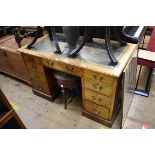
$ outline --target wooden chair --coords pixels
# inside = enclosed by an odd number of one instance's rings
[[[67,109],[67,101],[69,97],[73,97],[77,94],[76,93],[80,87],[81,86],[80,83],[80,78],[66,73],[58,71],[54,71],[54,77],[56,78],[57,82],[61,89],[61,92],[63,96],[63,98],[65,105],[65,109]]]

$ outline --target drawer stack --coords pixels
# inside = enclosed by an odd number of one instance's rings
[[[41,62],[41,58],[40,60],[39,58],[27,55],[24,55],[24,60],[25,62],[30,75],[31,80],[33,89],[34,89],[43,93],[50,95],[50,90],[45,76],[44,69]]]
[[[115,86],[114,81],[115,80],[113,76],[103,74],[87,70],[84,71],[83,84],[83,101],[84,111],[85,111],[92,114],[93,115],[102,119],[110,120],[111,118],[110,111],[111,113],[111,107],[113,107],[113,100],[112,95],[113,97],[113,91]]]

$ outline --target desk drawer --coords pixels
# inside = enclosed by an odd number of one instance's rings
[[[33,88],[37,90],[46,94],[50,94],[50,91],[48,86],[45,80],[45,82],[42,82],[35,80],[30,81],[32,82],[32,84]]]
[[[85,100],[84,103],[84,108],[86,111],[91,113],[102,118],[107,119],[109,118],[109,109],[103,107],[99,105],[97,105],[95,104]]]
[[[71,74],[81,77],[82,73],[82,69],[79,68],[74,66],[70,65],[60,62],[53,61],[47,60],[43,60],[43,64],[46,66],[54,69],[57,70]]]
[[[30,55],[24,55],[24,60],[28,63],[30,64],[37,63],[41,64],[41,59]]]
[[[109,97],[112,97],[112,93],[113,85],[108,83],[102,83],[94,81],[90,79],[85,79],[84,82],[84,88],[87,89],[97,92]]]
[[[84,99],[86,99],[92,102],[105,107],[110,109],[111,104],[112,100],[112,98],[102,95],[98,93],[92,92],[94,91],[86,90],[87,89],[83,90],[84,94]]]
[[[46,78],[43,72],[39,72],[33,69],[31,69],[30,71],[29,69],[31,79],[34,80],[36,80],[40,82],[45,82],[46,80]]]
[[[28,70],[32,70],[38,72],[42,72],[43,70],[43,66],[39,64],[26,62],[26,67],[27,65]]]
[[[85,70],[84,73],[84,77],[87,79],[89,79],[97,83],[99,83],[103,84],[103,83],[111,85],[113,83],[114,79],[114,77],[109,75],[99,73],[87,70]]]
[[[46,80],[45,74],[42,72],[38,72],[32,69],[33,70],[29,70],[32,84],[32,87],[38,90],[39,91],[43,92],[47,94],[50,94],[49,88]]]

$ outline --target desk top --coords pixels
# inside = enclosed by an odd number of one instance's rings
[[[109,65],[110,60],[106,51],[104,44],[104,40],[102,39],[95,40],[95,43],[89,43],[85,46],[83,48],[80,52],[77,57],[73,58],[69,58],[65,55],[65,51],[63,54],[55,54],[54,51],[55,49],[53,44],[49,39],[48,35],[46,35],[38,39],[33,48],[29,49],[26,49],[27,45],[24,46],[18,49],[19,52],[30,55],[38,57],[44,59],[62,62],[63,63],[68,64],[85,69],[106,74],[107,74],[118,77],[120,76],[128,61],[134,52],[137,48],[137,45],[133,44],[129,44],[126,46],[122,47],[118,46],[118,42],[113,42],[113,45],[114,53],[118,61],[118,64],[114,67]],[[62,39],[60,42],[60,47],[61,49],[65,49],[65,47],[66,43]]]

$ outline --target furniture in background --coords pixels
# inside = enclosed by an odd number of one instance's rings
[[[0,90],[0,129],[23,129],[27,128],[25,126],[21,120],[18,116],[15,111],[12,107],[11,105],[5,96],[1,89]]]
[[[58,71],[54,71],[54,74],[53,74],[56,79],[59,86],[61,90],[62,96],[63,94],[63,98],[65,105],[65,109],[67,109],[67,102],[69,97],[74,97],[76,95],[80,88],[81,82],[80,83],[80,78],[76,76],[73,76],[73,75]]]
[[[32,42],[33,38],[37,35],[37,37],[39,37],[43,35],[43,33],[46,33],[45,29],[43,27],[40,31],[36,28],[38,27],[31,26],[25,27],[27,26],[8,26],[10,27],[4,26],[6,27],[2,26],[4,27],[0,27],[0,33],[4,34],[2,35],[4,36],[0,38],[0,71],[1,73],[5,73],[23,81],[30,85],[31,85],[31,82],[30,77],[23,61],[21,54],[16,50],[20,47],[31,42]],[[39,36],[36,32],[36,29],[38,33],[39,31]],[[8,34],[10,35],[5,35]]]
[[[139,48],[138,55],[138,65],[140,65],[139,73],[138,75],[137,82],[135,90],[135,94],[138,94],[139,95],[148,97],[149,95],[152,79],[153,72],[153,68],[155,68],[155,27],[152,26],[151,28],[148,28],[152,30],[149,41],[147,45],[146,50],[140,49]],[[145,87],[144,89],[139,89],[138,86],[139,81],[143,65],[144,66],[145,66],[149,68],[149,71]]]
[[[23,59],[21,55],[21,53],[17,52],[18,47],[19,48],[17,43],[16,43],[15,39],[13,35],[8,35],[1,38],[0,39],[0,72],[11,76],[21,80],[31,85],[31,83],[29,75],[26,67],[25,66]],[[32,39],[30,38],[23,40],[23,45],[24,45],[30,41]]]
[[[107,126],[111,127],[113,123],[121,105],[121,101],[123,101],[123,96],[124,92],[122,87],[125,84],[123,78],[126,77],[126,72],[123,73],[125,67],[130,68],[128,71],[130,76],[130,81],[135,81],[135,71],[137,67],[137,49],[138,45],[134,44],[129,44],[125,47],[122,50],[117,57],[119,63],[115,66],[108,66],[109,63],[105,64],[92,63],[92,62],[86,59],[89,57],[85,57],[85,60],[73,59],[75,58],[69,58],[63,55],[55,54],[54,52],[55,50],[51,43],[48,35],[45,35],[36,41],[35,48],[27,49],[26,45],[17,50],[22,54],[22,55],[30,75],[33,91],[36,94],[50,100],[54,100],[59,89],[55,78],[53,72],[55,70],[70,74],[78,77],[81,79],[82,89],[82,100],[83,104],[82,111],[82,115],[101,123]],[[91,54],[97,50],[95,47],[87,47],[86,49],[84,48],[81,53],[86,53]],[[134,82],[132,82],[132,86],[127,83],[127,90],[130,94],[131,87],[135,88]],[[100,55],[99,57],[95,57],[95,59],[100,60]],[[133,96],[131,94],[130,101],[131,101]],[[63,42],[60,46],[64,45]],[[124,96],[128,98],[130,96]],[[122,75],[125,74],[125,76]]]
[[[4,37],[3,36],[11,34],[11,26],[0,26],[0,37]]]

